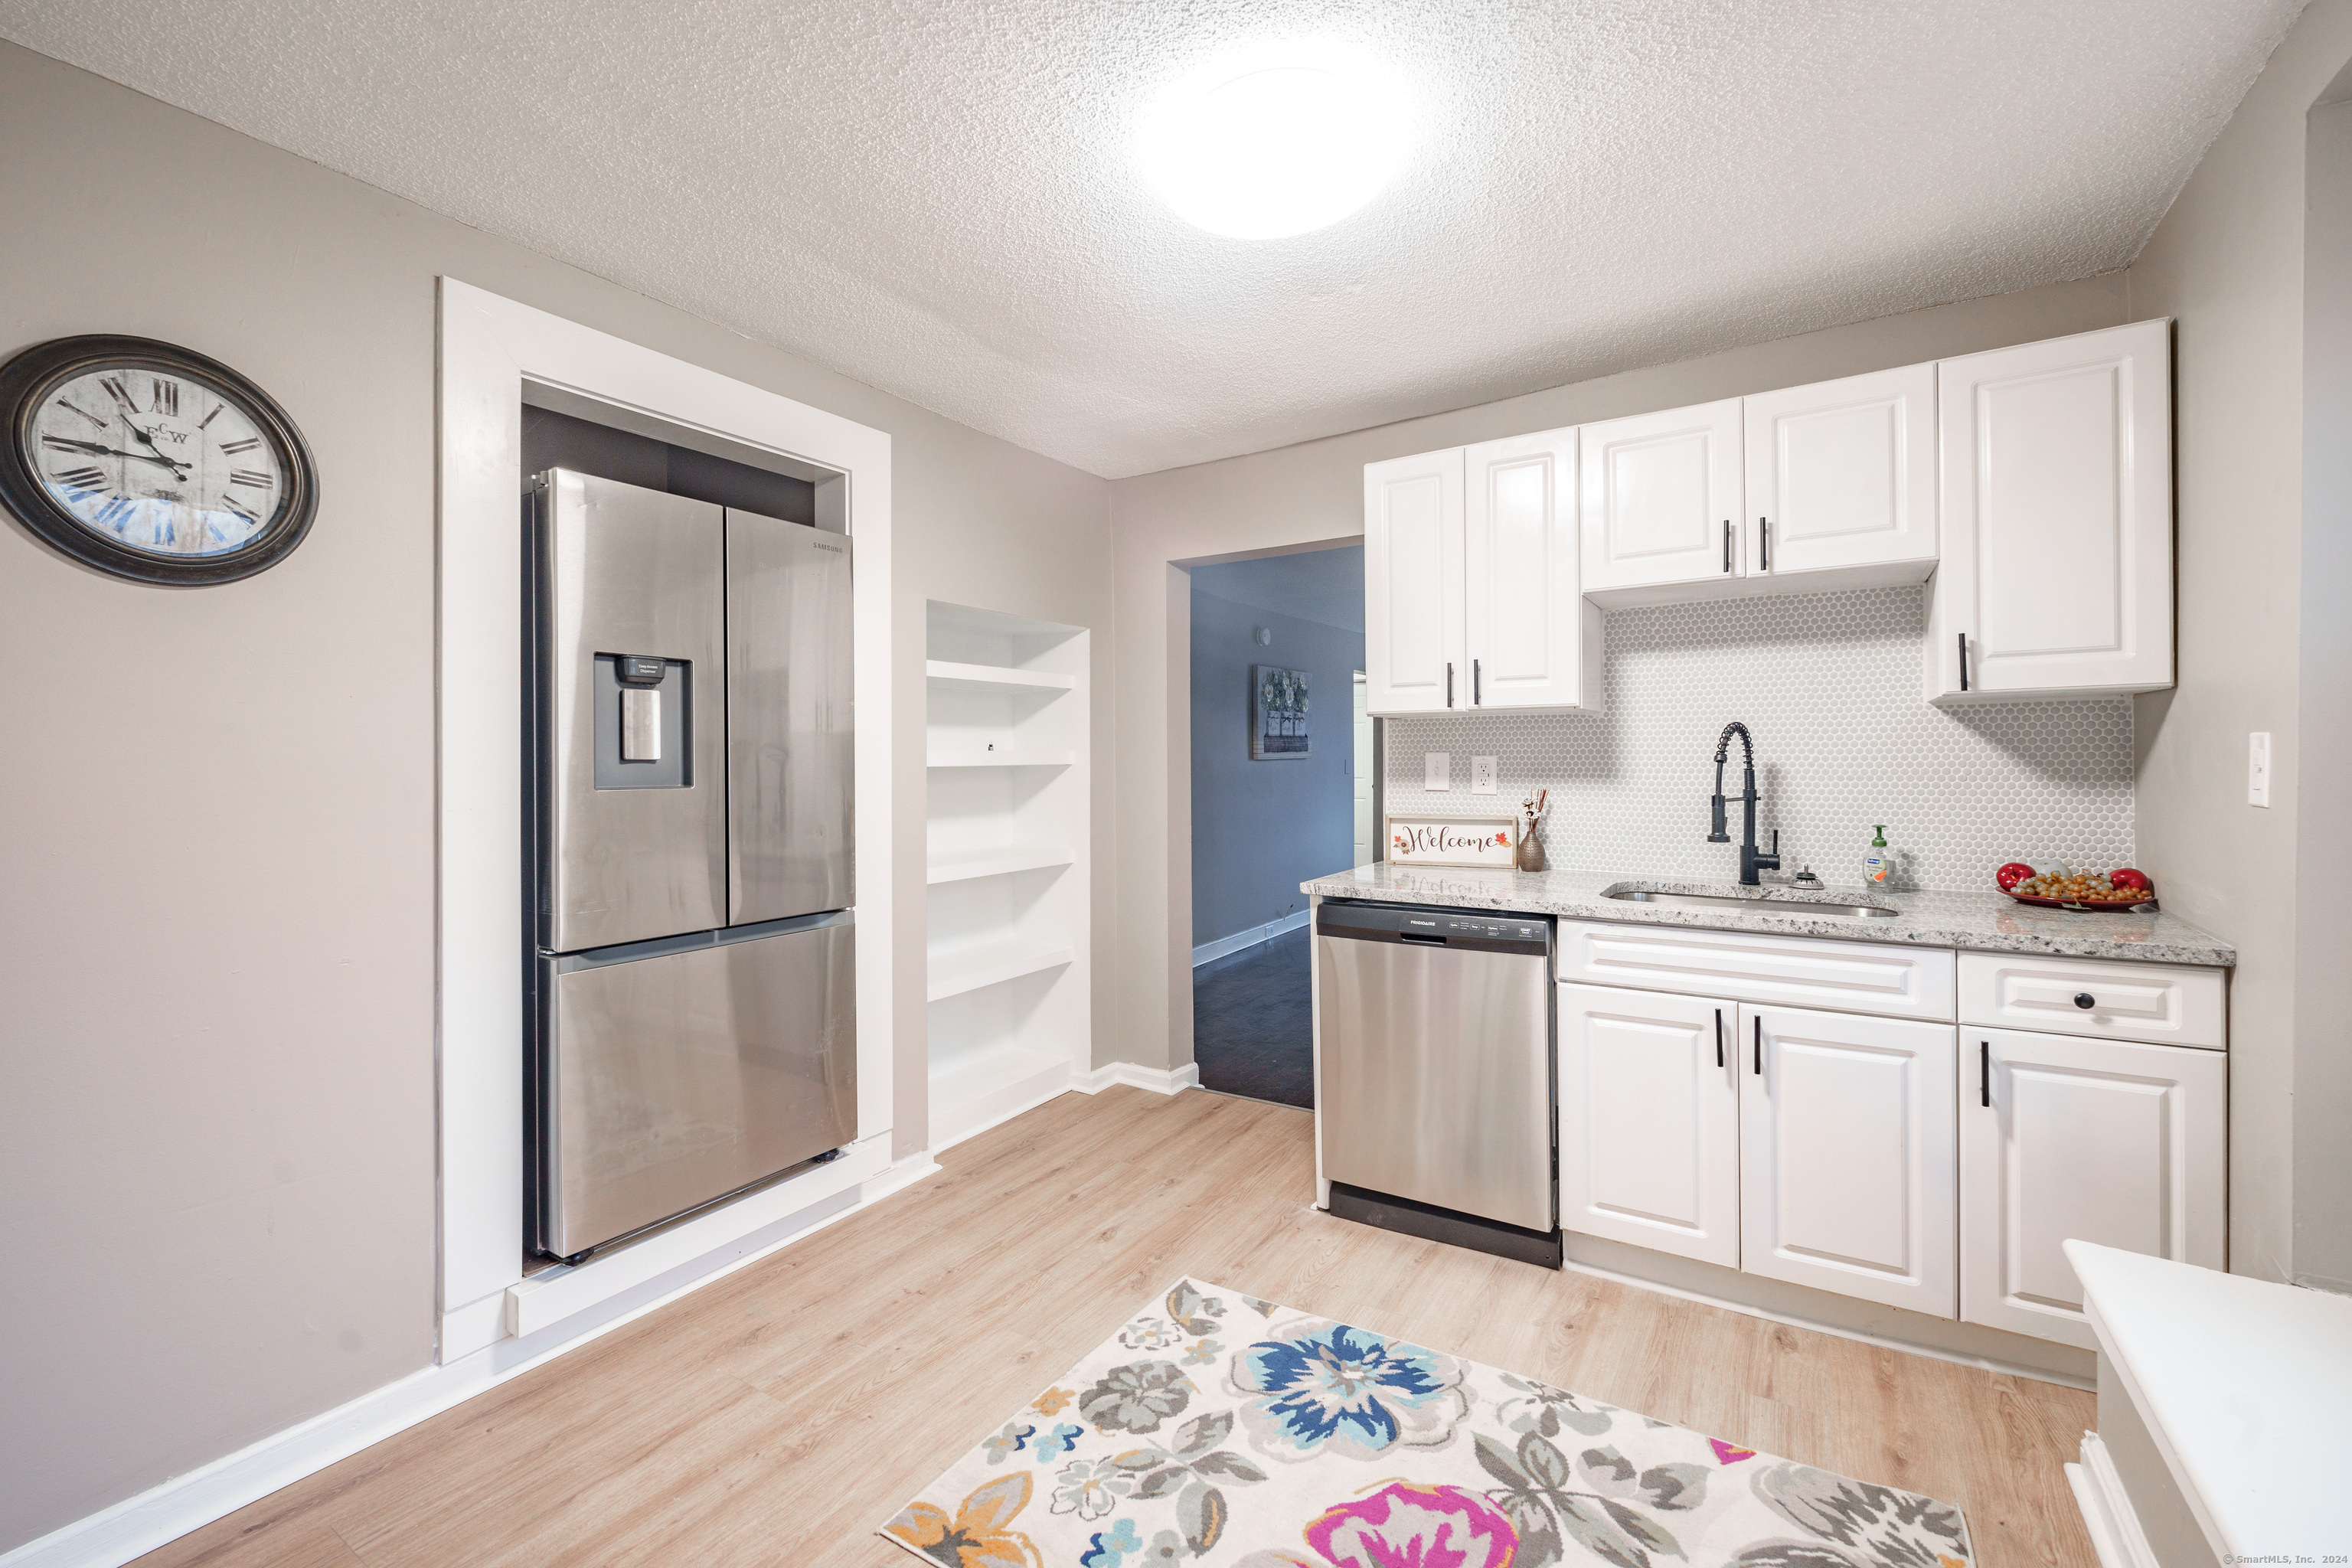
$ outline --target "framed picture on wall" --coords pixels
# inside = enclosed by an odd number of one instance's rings
[[[1251,760],[1285,760],[1305,758],[1311,754],[1309,731],[1309,677],[1307,671],[1258,665],[1252,667],[1250,745]]]

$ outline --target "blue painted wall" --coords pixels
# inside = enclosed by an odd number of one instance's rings
[[[1199,946],[1306,907],[1300,881],[1349,867],[1353,861],[1352,679],[1363,663],[1363,634],[1212,596],[1195,588],[1192,599],[1192,737],[1193,944]],[[1306,670],[1309,673],[1311,754],[1303,760],[1252,761],[1248,752],[1251,667],[1263,664]],[[1271,644],[1259,647],[1250,635],[1259,626],[1273,631]],[[1332,552],[1351,555],[1360,581],[1360,552]]]

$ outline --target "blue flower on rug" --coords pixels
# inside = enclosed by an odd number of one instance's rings
[[[1111,1530],[1092,1534],[1087,1550],[1079,1557],[1080,1568],[1121,1568],[1128,1553],[1140,1552],[1142,1543],[1137,1526],[1132,1520],[1120,1519]]]
[[[1297,1462],[1332,1453],[1369,1460],[1399,1447],[1434,1448],[1448,1445],[1469,1404],[1462,1386],[1465,1368],[1456,1359],[1330,1321],[1307,1320],[1286,1326],[1285,1338],[1257,1342],[1234,1353],[1227,1372],[1232,1392],[1250,1397],[1237,1414],[1253,1447],[1276,1460]]]
[[[1071,1451],[1077,1437],[1083,1435],[1085,1427],[1058,1422],[1044,1435],[1036,1438],[1034,1456],[1040,1463]]]

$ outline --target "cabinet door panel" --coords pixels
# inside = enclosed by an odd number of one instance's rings
[[[1745,398],[1747,514],[1750,574],[1784,576],[1818,571],[1887,567],[1876,580],[1920,580],[1936,563],[1935,364],[1911,366]]]
[[[1942,362],[1937,367],[1942,554],[1931,603],[1927,679],[1931,700],[1962,696],[1961,638],[1966,638],[1966,696],[2147,690],[2172,685],[2173,654],[2168,323],[2160,320]]]
[[[1586,426],[1580,429],[1583,590],[1595,593],[1730,578],[1745,570],[1736,521],[1741,510],[1741,404],[1733,400]]]
[[[1954,1093],[1955,1032],[1950,1026],[1745,1005],[1741,1010],[1741,1266],[1746,1271],[1943,1317],[1957,1316],[1957,1163]]]
[[[1482,444],[1466,448],[1465,491],[1465,625],[1469,665],[1466,706],[1480,708],[1599,708],[1601,613],[1580,594],[1576,432],[1571,428]]]
[[[1560,1207],[1562,1227],[1734,1268],[1738,1262],[1738,1093],[1729,1037],[1736,1025],[1736,1003],[1564,984],[1558,988]]]
[[[1965,1090],[1960,1112],[1962,1314],[1968,1321],[2095,1349],[2075,1276],[2061,1247],[2071,1238],[2217,1268],[2223,1265],[2226,1058],[2205,1050],[1998,1030],[1969,1030],[1963,1034]]]
[[[1437,710],[1454,705],[1466,672],[1464,649],[1463,504],[1463,450],[1454,449],[1365,466],[1367,708],[1376,715]]]

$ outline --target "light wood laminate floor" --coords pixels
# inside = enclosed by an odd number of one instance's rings
[[[935,1176],[654,1313],[256,1503],[142,1560],[154,1568],[570,1564],[853,1564],[910,1568],[916,1560],[871,1534],[908,1498],[1181,1273],[1405,1337],[1752,1447],[1962,1505],[1986,1568],[2095,1564],[2061,1468],[2095,1418],[2092,1394],[1860,1344],[1572,1273],[1555,1273],[1368,1229],[1311,1209],[1311,1117],[1296,1109],[1192,1091],[1170,1098],[1121,1088],[1090,1098],[1073,1093],[950,1151]]]

